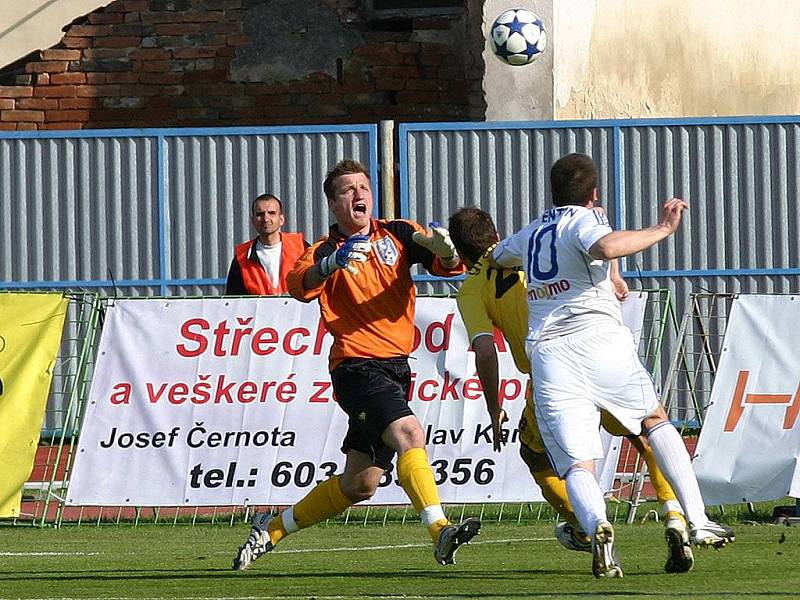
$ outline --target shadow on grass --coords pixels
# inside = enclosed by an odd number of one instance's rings
[[[627,574],[623,581],[595,581],[585,569],[518,569],[502,571],[406,569],[402,571],[388,570],[355,570],[344,573],[333,571],[303,573],[302,578],[315,582],[313,586],[340,585],[340,589],[352,586],[356,595],[336,595],[337,598],[398,598],[398,589],[391,592],[371,592],[362,596],[356,592],[371,580],[385,584],[390,581],[403,588],[413,588],[418,582],[440,581],[444,591],[437,593],[426,589],[424,596],[430,598],[476,598],[475,590],[454,591],[446,585],[455,581],[464,582],[515,582],[516,590],[503,590],[499,595],[484,591],[478,595],[484,600],[499,598],[573,598],[596,597],[662,598],[667,597],[690,598],[732,598],[732,590],[679,591],[658,589],[619,589],[620,584],[628,586],[639,578],[664,573],[640,572]],[[75,570],[55,571],[49,570],[0,572],[0,582],[15,582],[64,584],[84,582],[114,582],[118,585],[153,582],[197,582],[201,584],[224,581],[227,587],[237,581],[247,583],[265,579],[289,581],[297,579],[298,572],[277,572],[264,569],[254,569],[242,572],[220,567],[201,569],[187,569]],[[541,587],[541,578],[549,576],[583,579],[588,590],[574,591],[562,589],[542,591],[525,587]],[[733,595],[738,598],[774,598],[795,596],[797,590],[745,592],[737,590]],[[326,594],[311,593],[307,590],[289,591],[284,588],[279,598],[307,598]],[[653,582],[647,582],[646,587],[651,588]],[[596,589],[595,582],[604,589]]]
[[[27,580],[44,581],[101,580],[114,581],[156,579],[208,579],[209,577],[256,578],[267,576],[271,579],[298,579],[297,571],[278,572],[264,569],[252,569],[245,571],[235,571],[229,568],[220,568],[159,569],[101,570],[96,569],[86,570],[54,571],[53,570],[0,572],[0,581],[22,581]],[[407,580],[421,579],[426,581],[435,580],[506,580],[510,577],[519,578],[560,575],[587,575],[585,570],[546,570],[542,569],[497,571],[475,571],[406,569],[402,571],[382,571],[370,570],[341,572],[337,571],[307,572],[302,573],[303,578],[319,580],[330,578],[337,579],[355,579],[362,581],[367,578]]]

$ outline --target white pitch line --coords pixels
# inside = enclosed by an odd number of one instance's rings
[[[319,552],[352,552],[365,551],[388,550],[408,548],[426,548],[431,545],[427,543],[410,543],[406,544],[371,546],[296,549],[288,550],[275,550],[272,554],[297,554]],[[102,552],[32,552],[0,552],[0,556],[9,557],[46,557],[77,556],[93,556],[102,555]],[[554,541],[556,538],[514,538],[510,539],[472,541],[470,545],[479,545],[500,544],[520,542],[543,542]]]
[[[34,556],[38,557],[49,556],[93,556],[103,554],[100,552],[0,552],[0,556]]]
[[[272,554],[306,553],[313,552],[337,552],[360,551],[387,550],[406,548],[426,548],[431,545],[428,543],[413,543],[406,544],[375,546],[344,547],[336,548],[312,548],[288,550],[274,550]],[[470,545],[502,544],[516,542],[537,542],[554,541],[555,538],[521,538],[494,540],[471,541]]]
[[[371,596],[341,595],[322,595],[314,594],[308,597],[312,597],[316,600],[351,600],[358,597],[379,598],[382,600],[430,600],[430,595],[388,595],[382,594]],[[226,597],[222,596],[204,597],[195,596],[183,597],[169,597],[174,600],[285,600],[288,596],[284,595],[272,596],[265,596],[240,596]],[[56,596],[58,597],[28,598],[20,598],[16,600],[95,600],[91,597],[87,598],[83,597],[79,599],[68,597]],[[101,600],[164,600],[164,597],[141,598],[142,597],[111,597],[103,596]],[[487,597],[496,597],[488,593]]]

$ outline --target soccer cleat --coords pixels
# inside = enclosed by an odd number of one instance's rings
[[[734,531],[730,528],[709,520],[701,527],[693,527],[690,533],[691,543],[697,546],[712,547],[718,549],[724,547],[727,543],[731,543],[735,541],[735,536]]]
[[[561,545],[569,550],[591,553],[592,549],[591,538],[584,533],[578,530],[571,524],[567,522],[561,522],[556,525],[555,530],[555,535],[557,540]]]
[[[458,524],[450,524],[444,527],[440,533],[434,548],[434,556],[438,563],[442,565],[455,564],[454,556],[460,546],[466,544],[476,535],[478,535],[481,525],[480,520],[474,517],[471,517]]]
[[[247,539],[244,544],[240,547],[237,554],[234,558],[232,568],[235,570],[244,570],[248,568],[251,563],[272,550],[274,546],[271,541],[267,532],[268,524],[272,517],[267,513],[255,514],[252,520],[252,525]]]
[[[594,536],[592,538],[592,553],[593,557],[592,568],[593,575],[597,578],[623,578],[623,572],[621,566],[619,565],[614,546],[614,531],[612,525],[606,521],[601,521],[597,526]]]
[[[665,534],[668,550],[667,558],[664,569],[668,573],[684,573],[690,571],[693,567],[694,559],[685,520],[680,513],[671,512],[667,514]]]

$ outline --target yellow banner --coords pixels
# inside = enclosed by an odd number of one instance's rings
[[[0,458],[0,517],[19,517],[22,488],[32,471],[53,373],[53,368],[58,353],[68,302],[61,294],[11,294],[0,294]]]

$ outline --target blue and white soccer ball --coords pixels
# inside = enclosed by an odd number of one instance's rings
[[[527,65],[536,60],[544,50],[546,45],[546,33],[543,22],[537,15],[526,9],[512,9],[504,12],[496,19],[491,28],[489,37],[494,53],[502,60],[508,64],[515,66]]]

